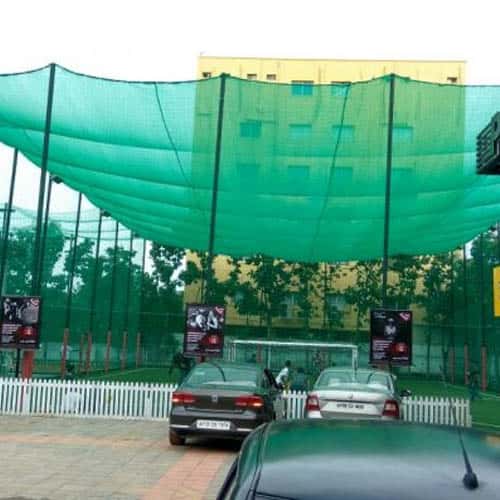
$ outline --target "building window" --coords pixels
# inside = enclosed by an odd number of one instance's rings
[[[405,167],[395,167],[392,171],[392,192],[396,195],[403,195],[407,199],[408,195],[414,196],[414,197],[418,196],[418,179],[416,173],[415,168],[411,167],[403,168]]]
[[[259,138],[261,135],[262,122],[255,120],[249,120],[240,123],[240,136],[246,138]]]
[[[210,72],[202,72],[202,77],[205,78],[210,78],[212,77],[212,73]]]
[[[308,165],[288,165],[288,178],[291,186],[295,186],[297,189],[297,193],[300,193],[301,191],[307,183],[309,179],[310,169]]]
[[[294,307],[297,303],[297,293],[289,293],[284,299],[280,306],[280,317],[290,319],[294,317]]]
[[[293,140],[302,140],[310,137],[312,132],[312,124],[289,124],[289,138]]]
[[[340,139],[340,144],[345,143],[349,143],[354,142],[355,136],[355,130],[354,126],[350,125],[333,125],[332,130],[333,136],[335,143]]]
[[[408,143],[412,142],[413,138],[413,127],[408,126],[404,125],[395,125],[393,128],[393,141],[396,143]]]
[[[326,298],[326,303],[328,311],[331,312],[335,311],[344,312],[347,308],[347,303],[344,295],[337,293],[327,293]]]
[[[247,75],[247,79],[250,80],[256,80],[257,78],[257,74],[253,73],[248,73]]]
[[[448,78],[447,76],[447,83],[456,84],[458,80],[458,78],[457,77],[453,77],[449,76]]]
[[[267,74],[266,76],[266,80],[269,81],[276,81],[276,74]]]
[[[344,183],[351,182],[353,177],[353,168],[351,167],[343,167],[335,166],[333,170],[334,183],[336,184],[338,182]]]
[[[313,81],[306,80],[302,81],[297,80],[292,82],[292,88],[291,86],[293,96],[313,96]]]
[[[332,81],[331,84],[331,95],[335,97],[346,97],[350,86],[350,82],[346,81]]]
[[[258,178],[259,164],[255,163],[238,163],[237,166],[238,177],[242,186],[247,186],[250,184],[255,187]]]

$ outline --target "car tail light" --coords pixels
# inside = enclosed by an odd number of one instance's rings
[[[245,408],[260,408],[264,406],[264,400],[259,396],[241,396],[236,398],[235,402],[235,406]]]
[[[196,400],[196,399],[193,394],[185,392],[174,392],[172,396],[172,404],[174,405],[178,405],[193,404]]]
[[[315,395],[308,395],[306,401],[306,403],[305,407],[306,411],[320,411],[319,400],[317,396]]]
[[[400,416],[398,401],[394,400],[386,400],[383,411],[382,415],[388,417],[397,418],[397,420]]]

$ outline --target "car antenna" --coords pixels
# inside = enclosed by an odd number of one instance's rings
[[[208,363],[214,366],[218,369],[222,376],[224,382],[226,382],[227,381],[223,370],[218,364],[213,361],[208,361]]]
[[[463,483],[466,489],[472,490],[477,489],[479,484],[478,479],[472,468],[464,443],[462,433],[457,421],[456,410],[455,404],[453,402],[453,398],[449,397],[450,405],[451,406],[454,423],[455,427],[457,431],[461,448],[466,470],[466,472],[462,480]],[[450,396],[449,388],[446,379],[443,366],[441,368],[441,372],[442,378],[445,389],[449,396]]]

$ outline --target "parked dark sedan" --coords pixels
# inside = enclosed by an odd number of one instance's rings
[[[262,426],[247,438],[219,493],[218,500],[419,500],[462,500],[498,499],[500,490],[500,436],[468,430],[463,432],[463,440],[479,484],[476,490],[465,489],[463,479],[466,467],[456,428],[408,424],[401,421],[387,421],[297,420],[277,422]]]
[[[244,437],[260,425],[282,416],[284,407],[281,393],[271,373],[256,365],[214,361],[202,363],[194,367],[172,397],[172,405],[169,424],[169,437],[172,445],[183,445],[188,435],[200,435],[237,438]]]

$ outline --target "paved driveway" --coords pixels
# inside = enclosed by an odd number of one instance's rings
[[[54,417],[9,417],[1,416],[0,424],[0,499],[14,498],[62,500],[81,499],[133,499],[152,500],[159,499],[178,500],[213,499],[239,447],[237,443],[227,442],[198,441],[184,447],[171,447],[168,442],[166,422],[127,421]]]

